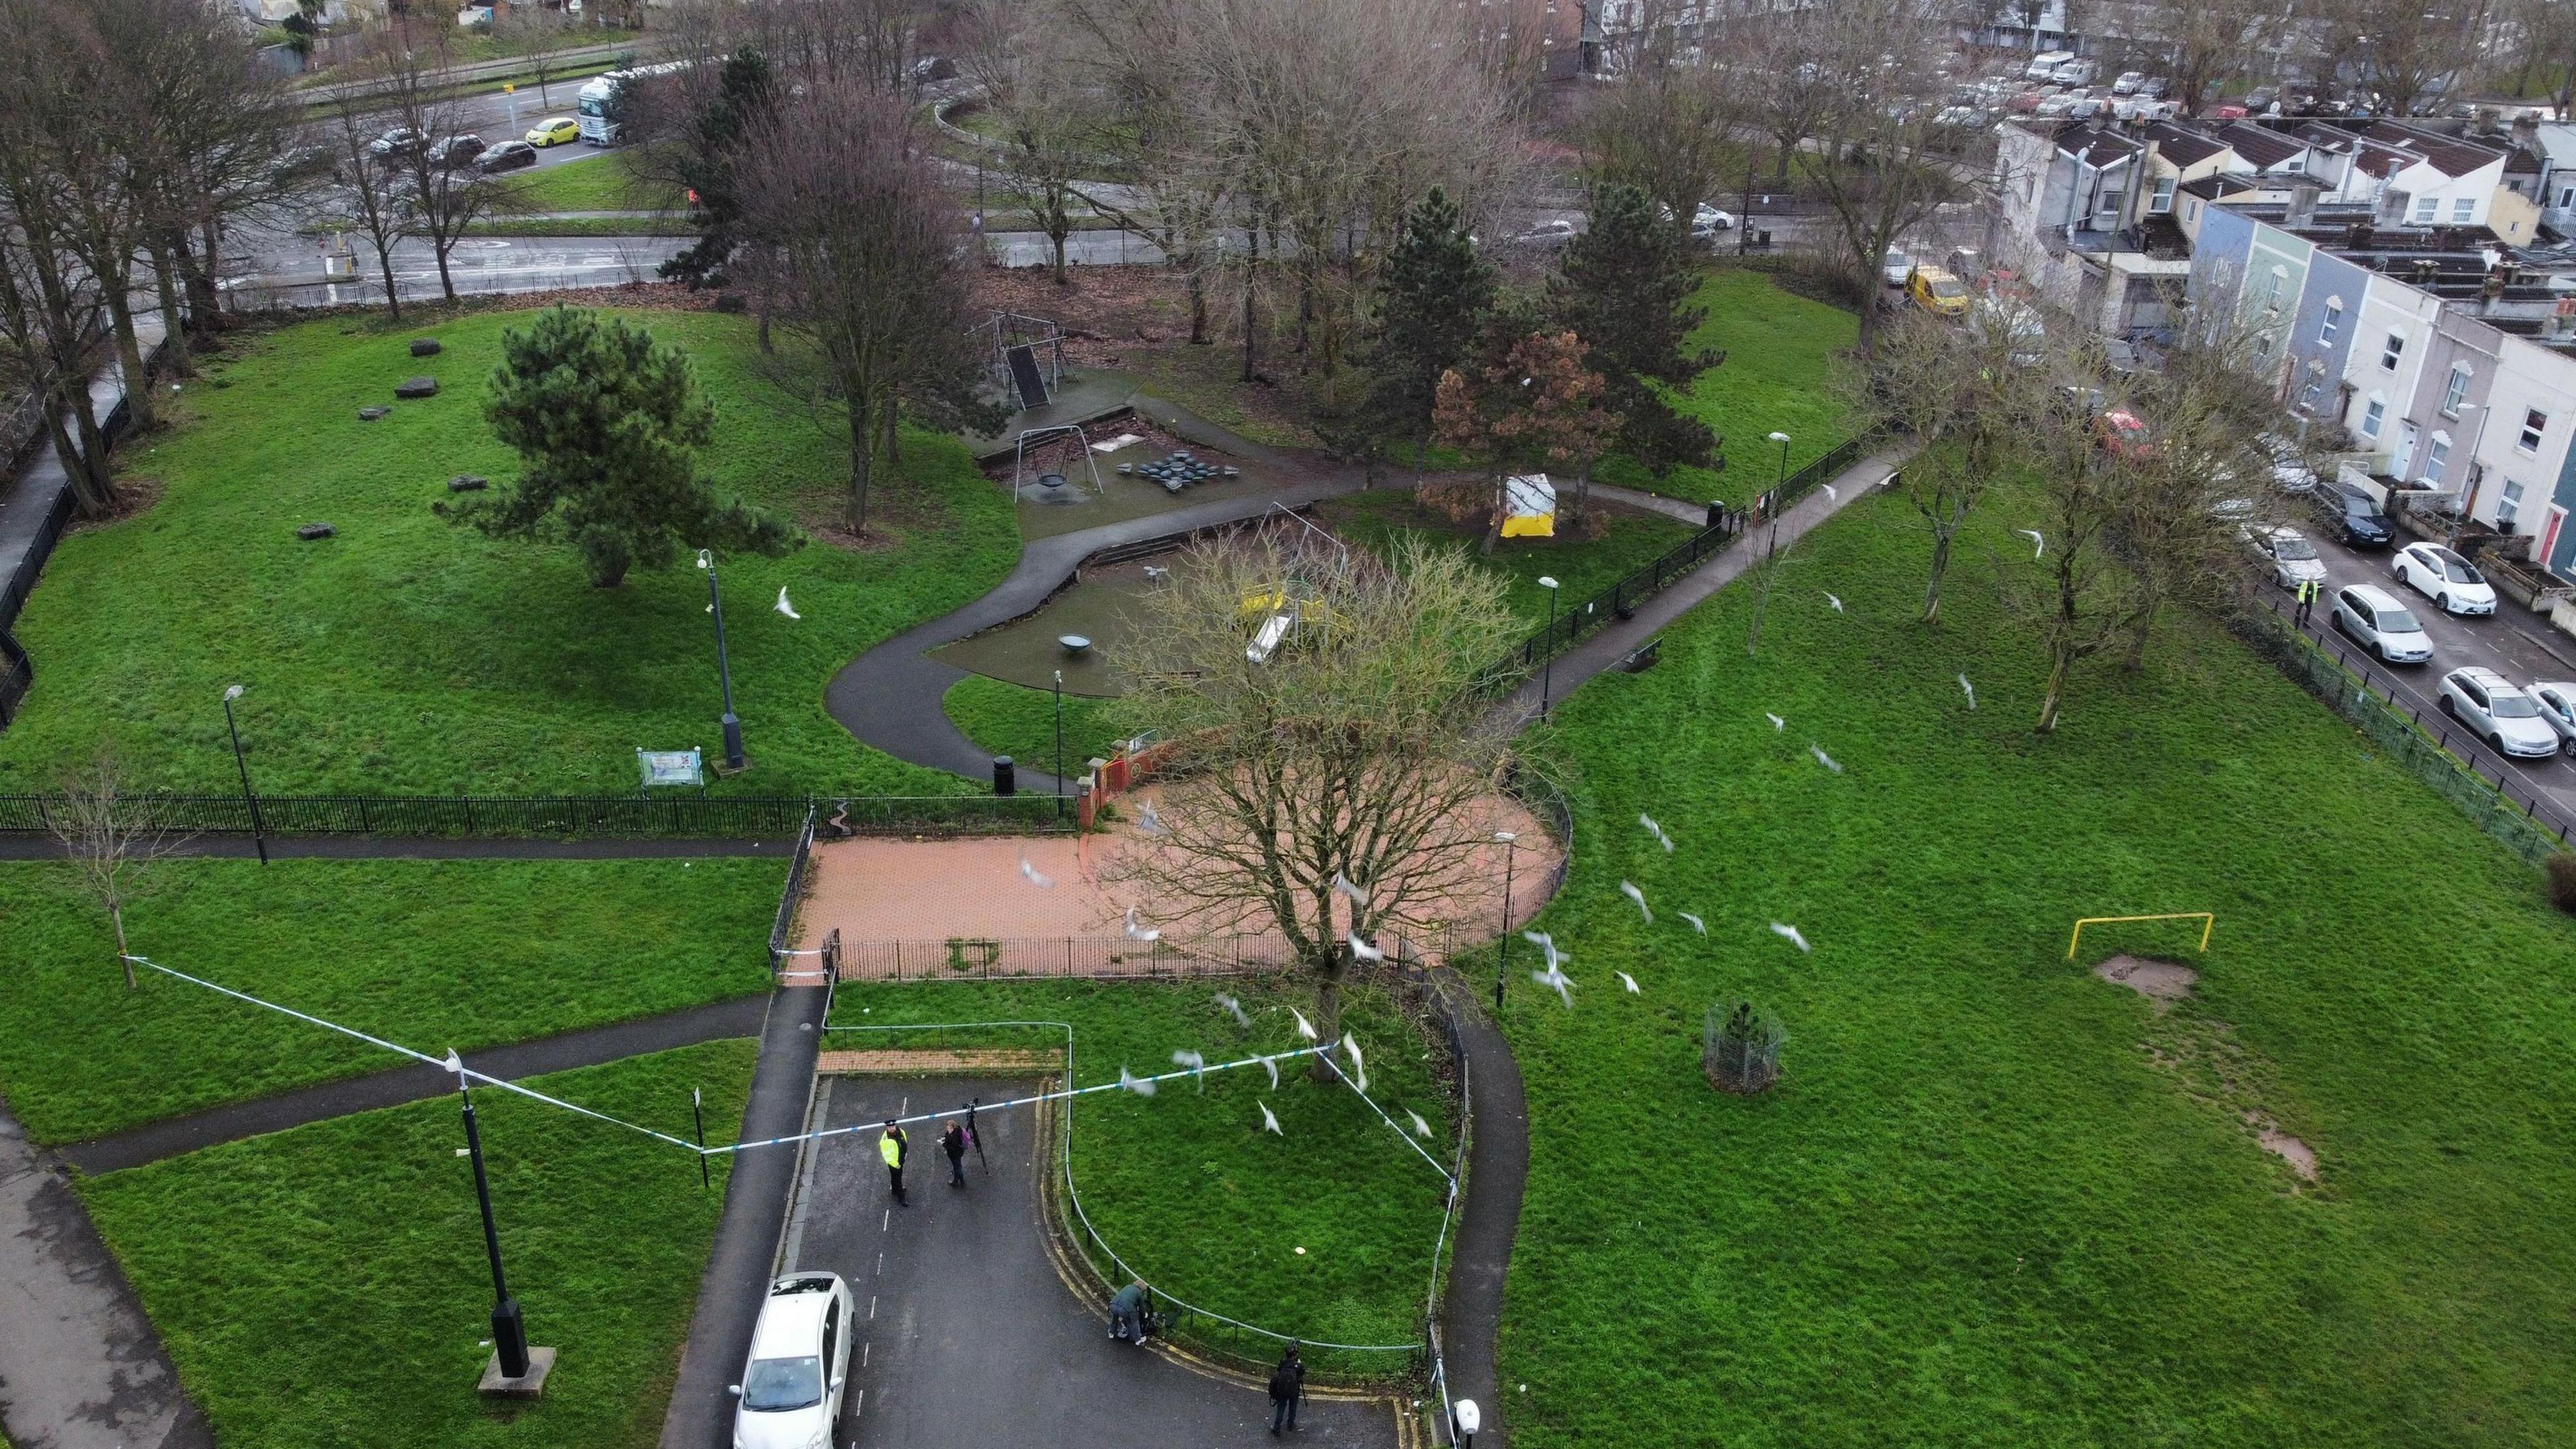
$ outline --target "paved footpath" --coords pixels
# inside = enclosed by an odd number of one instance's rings
[[[1265,1390],[1108,1339],[1104,1304],[1079,1301],[1059,1276],[1042,1238],[1036,1118],[1021,1109],[978,1118],[989,1166],[967,1160],[968,1188],[952,1188],[932,1130],[915,1128],[906,1184],[910,1207],[893,1207],[873,1134],[857,1133],[819,1146],[788,1235],[787,1269],[836,1271],[850,1282],[859,1312],[841,1442],[859,1449],[968,1449],[1010,1444],[1076,1449],[1267,1444],[1269,1406]],[[846,1126],[1035,1088],[994,1078],[924,1079],[826,1078],[817,1125]],[[1308,1398],[1293,1443],[1391,1447],[1398,1433],[1385,1401]]]

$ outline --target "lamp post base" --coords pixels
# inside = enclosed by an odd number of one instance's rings
[[[533,1399],[539,1397],[556,1361],[558,1350],[552,1347],[533,1346],[528,1349],[529,1364],[527,1373],[516,1377],[504,1376],[498,1351],[489,1360],[478,1384],[478,1392],[484,1396]]]

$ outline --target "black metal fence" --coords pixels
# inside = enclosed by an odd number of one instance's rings
[[[796,842],[779,906],[774,918],[770,949],[774,978],[780,969],[792,942],[796,914],[805,894],[815,832],[814,814],[810,805]]]
[[[820,835],[1047,833],[1059,830],[1052,797],[971,795],[928,797],[527,796],[299,796],[257,795],[257,829],[277,836],[367,834],[458,837],[616,838],[635,837],[755,839],[795,835],[813,815]],[[251,797],[242,795],[151,794],[136,797],[148,829],[177,834],[251,834],[255,828]],[[59,797],[46,794],[0,795],[0,834],[48,833]]]

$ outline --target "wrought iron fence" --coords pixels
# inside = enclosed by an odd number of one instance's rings
[[[1278,937],[1245,933],[1188,940],[1143,942],[1123,936],[960,937],[842,941],[839,979],[890,982],[1039,978],[1172,979],[1250,975],[1294,969],[1302,963]],[[1461,935],[1452,927],[1385,940],[1391,962],[1445,959]]]
[[[464,837],[646,837],[754,839],[796,833],[812,814],[827,817],[817,834],[913,834],[1044,833],[1063,828],[1054,821],[1052,799],[1035,796],[851,797],[609,796],[306,796],[257,795],[258,828],[271,835],[373,834]],[[184,834],[249,834],[254,830],[252,796],[238,795],[153,794],[136,797],[147,829]],[[0,795],[0,834],[46,833],[59,797],[48,794]]]
[[[804,896],[815,833],[814,811],[810,803],[793,852],[780,903],[775,916],[769,945],[774,978],[781,968],[792,940],[796,914]]]

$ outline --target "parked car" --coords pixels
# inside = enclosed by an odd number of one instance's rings
[[[1918,307],[1944,317],[1964,316],[1969,309],[1971,298],[1966,286],[1945,269],[1932,266],[1915,266],[1907,281],[1907,297]]]
[[[430,145],[427,155],[432,164],[451,169],[464,166],[471,162],[487,148],[479,136],[472,133],[458,133],[440,139]]]
[[[2116,407],[2099,413],[2094,419],[2094,440],[2098,448],[2114,457],[2132,459],[2152,457],[2157,449],[2151,430],[2143,418],[2128,408]]]
[[[2034,55],[2022,73],[2026,79],[2047,80],[2058,67],[2076,59],[2070,51],[2049,51]]]
[[[547,147],[572,143],[579,140],[578,122],[573,117],[552,117],[540,121],[525,134],[524,141],[534,147]]]
[[[2113,95],[2126,97],[2138,93],[2145,83],[2147,79],[2143,72],[2133,71],[2124,72],[2115,79],[2112,86]]]
[[[487,174],[537,165],[540,158],[534,145],[524,141],[512,141],[487,149],[475,157],[472,163],[476,170]]]
[[[1695,209],[1691,225],[1692,237],[1705,241],[1712,239],[1716,233],[1732,230],[1737,226],[1737,218],[1732,214],[1703,201]]]
[[[2049,97],[2039,102],[2033,114],[2042,119],[2066,117],[2077,102],[2075,98],[2067,95],[2058,95]]]
[[[2478,733],[2497,753],[2518,758],[2547,758],[2562,752],[2564,739],[2554,726],[2542,718],[2541,708],[2534,700],[2495,671],[2475,666],[2450,670],[2440,681],[2438,703],[2440,710]]]
[[[2320,485],[2320,478],[2307,464],[2299,444],[2280,435],[2268,434],[2258,438],[2258,444],[2272,461],[2271,474],[2275,483],[2283,493],[2302,496],[2312,495]]]
[[[2103,113],[2108,109],[2108,103],[2098,98],[2088,97],[2079,97],[2071,99],[2063,113],[2068,119],[2077,120],[2090,119]]]
[[[2256,525],[2243,531],[2249,546],[2269,564],[2273,581],[2286,590],[2293,590],[2303,583],[2313,581],[2322,585],[2326,580],[2327,572],[2313,544],[2300,532],[2289,527]]]
[[[2163,77],[2148,77],[2138,89],[2137,94],[2154,99],[2164,99],[2169,93],[2170,83]]]
[[[1558,218],[1543,222],[1513,237],[1514,242],[1543,246],[1561,246],[1570,241],[1578,230],[1571,220]]]
[[[2005,101],[2004,108],[2008,113],[2027,115],[2036,113],[2037,109],[2046,100],[2036,91],[2023,91],[2014,94]]]
[[[2526,687],[2525,691],[2540,709],[2542,719],[2560,735],[2567,754],[2576,755],[2576,682],[2539,682]]]
[[[2347,546],[2359,549],[2388,548],[2394,543],[2394,527],[2377,504],[2363,489],[2338,479],[2323,486],[2313,495],[2326,531]]]
[[[853,1326],[853,1300],[842,1278],[830,1272],[803,1272],[778,1279],[769,1290],[756,1323],[751,1350],[741,1381],[731,1387],[738,1400],[733,1442],[740,1449],[806,1449],[831,1442],[841,1409]]]
[[[2398,581],[2432,598],[2443,611],[2457,615],[2492,615],[2496,608],[2496,594],[2481,572],[2455,551],[2434,543],[2417,542],[2398,550],[2391,568]]]
[[[2211,114],[2214,119],[2223,120],[2239,120],[2246,119],[2250,113],[2245,106],[2238,104],[2224,104],[2215,108]]]
[[[2350,585],[2336,592],[2332,618],[2333,626],[2389,663],[2424,663],[2432,658],[2432,645],[2416,617],[2388,592],[2371,585]]]
[[[1880,270],[1883,283],[1887,286],[1900,288],[1906,285],[1912,273],[1913,261],[1903,250],[1891,248],[1882,257]]]
[[[368,155],[381,163],[390,164],[416,153],[427,143],[427,138],[411,127],[397,126],[387,130],[367,145]]]
[[[2060,84],[2073,85],[2085,85],[2093,81],[2099,74],[2099,64],[2089,59],[2073,59],[2058,66],[2050,74],[2050,79]]]

